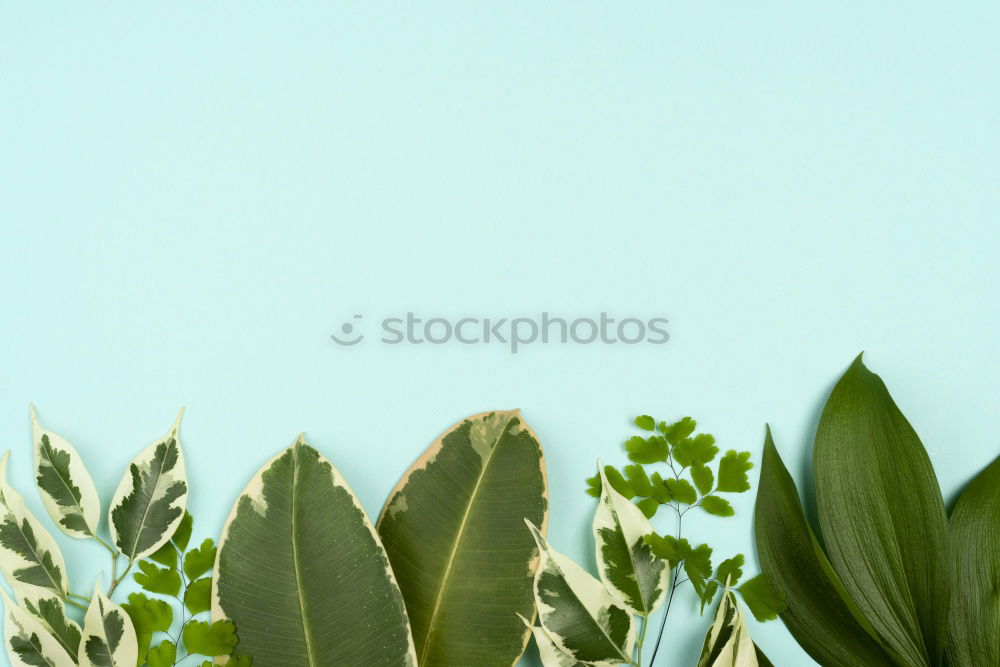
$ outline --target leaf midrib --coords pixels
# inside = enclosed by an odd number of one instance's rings
[[[72,498],[80,516],[84,520],[84,524],[88,527],[88,534],[93,535],[92,531],[89,531],[90,526],[87,523],[83,508],[80,502],[72,491],[72,487],[69,482],[60,474],[58,469],[55,465],[50,455],[51,443],[48,445],[41,445],[40,448],[45,460],[52,469],[56,476],[63,484],[70,496]]]
[[[292,552],[293,570],[295,574],[296,584],[299,591],[297,597],[308,663],[310,665],[316,664],[314,657],[307,614],[303,597],[305,590],[301,576],[301,569],[298,550],[296,510],[298,483],[298,473],[299,467],[298,460],[300,447],[297,443],[293,448],[292,472],[291,511],[290,529],[291,533],[290,541]]]
[[[640,579],[638,565],[632,549],[625,534],[624,523],[621,515],[618,511],[613,502],[608,503],[619,525],[622,536],[622,541],[628,554],[633,573],[635,574],[636,587],[642,606],[642,616],[647,617],[650,615],[650,601],[646,599],[645,593],[643,589],[643,583]]]
[[[446,565],[425,636],[418,658],[418,664],[422,664],[431,642],[431,639],[447,586],[449,582],[450,573],[470,515],[482,483],[493,457],[499,446],[500,441],[506,433],[507,429],[514,417],[510,416],[499,432],[481,469],[464,513]],[[471,445],[471,432],[470,434],[470,447]]]
[[[147,502],[144,509],[142,518],[137,527],[134,537],[132,547],[129,552],[129,561],[134,561],[136,553],[138,549],[138,544],[143,526],[145,526],[150,508],[154,501],[156,491],[159,485],[160,479],[163,473],[163,461],[157,463],[157,470],[155,479]],[[155,448],[153,458],[155,459]],[[166,444],[169,450],[170,445]],[[166,452],[164,458],[166,461]]]

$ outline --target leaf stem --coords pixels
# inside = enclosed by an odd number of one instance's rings
[[[63,601],[72,606],[87,612],[88,607],[82,605],[67,596]]]
[[[637,642],[636,665],[641,667],[642,661],[642,649],[649,621],[649,615],[648,613],[641,616],[643,623]]]
[[[126,577],[132,568],[135,561],[130,560],[127,566],[120,577],[114,577],[110,588],[107,595],[110,599],[111,596]],[[117,557],[114,562],[117,563]]]

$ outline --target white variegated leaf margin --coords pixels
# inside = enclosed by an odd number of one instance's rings
[[[48,663],[50,667],[73,667],[76,663],[37,618],[16,604],[8,595],[4,589],[0,588],[0,597],[2,597],[5,612],[4,616],[3,639],[5,648],[12,667],[36,667],[31,664],[23,661],[12,646],[12,640],[17,637],[29,641],[36,636],[40,649],[41,655]]]
[[[10,452],[6,451],[0,458],[0,523],[12,519],[20,528],[26,521],[34,536],[39,552],[47,552],[51,555],[52,563],[58,570],[59,576],[57,581],[52,582],[52,589],[65,596],[68,590],[65,563],[59,546],[53,537],[27,508],[21,495],[7,483],[7,466]],[[0,568],[10,581],[16,580],[13,572],[35,564],[7,547],[0,540]]]
[[[71,537],[82,539],[96,536],[100,515],[100,499],[92,478],[77,450],[67,441],[57,434],[42,427],[38,421],[33,404],[30,409],[32,425],[36,484],[46,510],[50,517],[62,531]],[[62,504],[37,482],[44,467],[52,467],[43,450],[43,436],[47,436],[51,448],[66,452],[69,456],[69,482],[78,489],[81,497],[75,505],[67,506]],[[62,519],[71,513],[81,514],[90,533],[69,528],[62,523]]]
[[[154,459],[157,446],[176,438],[178,457],[176,464],[169,474],[162,476],[156,486],[160,493],[155,495],[162,496],[162,490],[175,481],[183,481],[187,489],[171,505],[180,509],[178,515],[162,532],[158,541],[151,546],[138,552],[132,556],[132,560],[139,560],[152,554],[169,541],[183,518],[186,507],[189,488],[186,472],[184,452],[179,435],[179,428],[184,411],[182,407],[174,423],[164,436],[152,442],[135,457],[126,468],[121,481],[113,497],[108,513],[109,528],[115,544],[119,546],[119,534],[114,521],[114,513],[125,498],[131,494],[134,488],[130,471],[133,464],[142,469]]]
[[[84,619],[83,633],[80,645],[78,658],[80,667],[97,667],[90,659],[87,654],[87,644],[93,637],[109,645],[105,630],[105,617],[114,614],[120,615],[123,623],[123,630],[121,638],[112,655],[112,667],[134,667],[138,661],[138,645],[136,632],[129,616],[122,608],[114,603],[103,594],[98,582],[95,586],[92,598]]]
[[[41,587],[16,581],[7,580],[14,592],[17,604],[34,618],[51,634],[67,653],[71,652],[60,639],[58,634],[46,619],[37,614],[31,614],[30,607],[40,611],[43,601],[57,604],[62,612],[63,619],[67,625],[73,627],[82,634],[79,624],[65,614],[65,606],[63,600],[49,590]]]
[[[601,528],[620,529],[632,554],[633,575],[637,564],[634,560],[637,543],[643,545],[645,536],[653,532],[652,526],[648,519],[637,506],[614,489],[607,479],[604,466],[599,460],[598,465],[600,478],[602,483],[602,494],[597,507],[592,525],[596,548],[596,560],[600,577],[612,596],[634,615],[646,615],[655,612],[664,601],[669,567],[661,567],[656,590],[652,593],[652,600],[646,600],[649,607],[648,612],[631,604],[623,591],[616,587],[610,574],[610,564],[603,558],[604,538],[601,533]]]
[[[600,627],[604,627],[603,619],[609,607],[618,607],[628,615],[629,627],[626,643],[621,649],[623,656],[631,656],[635,647],[636,632],[634,618],[610,594],[602,583],[570,559],[552,548],[546,539],[532,523],[526,519],[525,523],[529,527],[539,549],[540,561],[535,575],[534,596],[541,626],[554,645],[563,653],[574,655],[573,650],[566,645],[563,638],[546,625],[546,617],[555,610],[543,602],[538,595],[538,581],[546,570],[553,569],[559,572],[582,605]],[[595,665],[618,665],[625,661],[587,663]]]
[[[533,626],[522,614],[517,614],[519,618],[532,633],[538,649],[540,659],[542,663],[542,667],[575,667],[584,665],[574,658],[558,649],[541,626]]]
[[[759,667],[754,644],[746,627],[742,611],[733,593],[727,589],[722,597],[714,622],[707,634],[702,652],[697,667]],[[732,616],[728,624],[733,630],[713,661],[709,659],[716,651],[721,635],[727,625],[726,619],[732,610]]]

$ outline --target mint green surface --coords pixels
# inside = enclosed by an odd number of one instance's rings
[[[595,501],[583,491],[597,459],[620,466],[635,414],[691,415],[727,449],[749,449],[759,463],[765,419],[772,422],[788,470],[801,483],[825,394],[859,351],[884,379],[928,450],[947,501],[997,454],[1000,224],[997,4],[786,3],[484,3],[246,4],[94,7],[8,2],[0,14],[0,447],[11,447],[10,476],[43,523],[48,521],[30,481],[30,400],[43,422],[81,451],[107,505],[128,461],[162,433],[181,405],[196,541],[216,532],[253,472],[301,431],[343,473],[373,517],[402,473],[447,424],[479,411],[520,408],[545,448],[551,498],[550,539],[567,555],[592,566],[591,522]],[[411,310],[420,316],[475,317],[667,317],[671,341],[664,345],[528,345],[512,356],[503,346],[335,344],[327,337],[358,313],[365,324]],[[690,593],[676,601],[659,665],[693,665],[709,622]],[[696,535],[723,553],[752,552],[752,492],[735,499],[736,518],[700,517]],[[748,620],[756,642],[778,666],[811,664],[781,624]],[[92,590],[91,571],[108,566],[102,548],[60,535],[75,592]]]

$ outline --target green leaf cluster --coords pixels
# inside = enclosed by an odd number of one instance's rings
[[[209,621],[198,617],[211,609],[212,571],[216,556],[216,545],[212,539],[205,539],[200,545],[189,547],[193,523],[192,514],[185,512],[170,540],[139,563],[133,579],[146,593],[171,598],[171,602],[142,593],[133,593],[122,607],[132,620],[138,639],[139,664],[151,667],[169,667],[192,656],[230,656],[238,642],[235,627],[229,620]],[[209,665],[213,662],[208,660],[200,664]],[[249,664],[248,658],[240,658]],[[173,631],[175,624],[180,630]]]
[[[756,507],[755,532],[761,567],[788,603],[781,617],[800,645],[820,664],[841,666],[972,667],[1000,665],[1000,471],[1000,458],[985,469],[965,488],[949,518],[928,453],[879,376],[871,372],[858,357],[834,387],[820,417],[812,456],[818,526],[808,520],[791,476],[783,463],[768,428]]]

